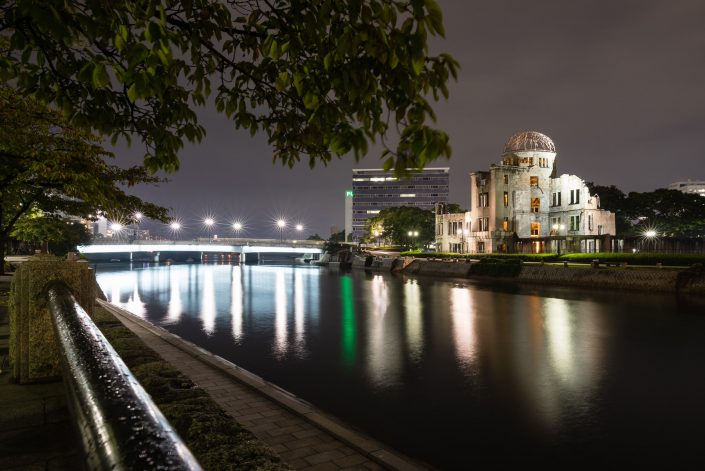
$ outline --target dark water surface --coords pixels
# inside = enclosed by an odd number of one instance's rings
[[[705,304],[702,299],[678,299],[674,296],[542,287],[488,286],[462,281],[334,271],[312,267],[204,265],[192,264],[150,267],[98,266],[98,280],[108,300],[271,381],[408,455],[443,469],[492,469],[531,465],[574,468],[615,467],[628,464],[641,468],[705,469]]]

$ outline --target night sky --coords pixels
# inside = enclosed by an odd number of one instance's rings
[[[450,166],[451,181],[450,200],[468,206],[470,171],[485,170],[499,159],[505,141],[513,133],[525,130],[542,131],[554,140],[558,153],[558,173],[571,173],[600,184],[613,184],[625,191],[648,191],[682,179],[705,179],[705,26],[705,2],[701,0],[484,0],[439,0],[444,12],[446,39],[431,42],[433,52],[450,52],[461,64],[460,80],[450,84],[450,100],[436,104],[439,126],[450,134],[453,156],[449,161],[439,160],[429,166]],[[306,162],[294,169],[272,163],[272,152],[263,135],[251,138],[247,132],[236,131],[226,118],[217,114],[213,106],[198,113],[208,135],[201,145],[188,145],[181,154],[181,170],[157,188],[140,187],[133,192],[153,202],[169,207],[189,231],[182,236],[206,235],[200,221],[209,214],[223,225],[214,232],[221,236],[230,235],[229,224],[237,218],[247,225],[242,236],[279,237],[273,221],[282,216],[293,225],[300,221],[305,227],[304,236],[317,233],[327,239],[332,226],[344,228],[344,192],[351,187],[351,168],[380,168],[379,152],[373,151],[359,164],[350,156],[310,171]],[[118,165],[138,163],[143,150],[135,146],[115,149]],[[167,235],[160,224],[151,226],[155,234]]]

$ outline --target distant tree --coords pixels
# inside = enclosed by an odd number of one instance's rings
[[[85,225],[76,220],[55,215],[46,215],[39,211],[25,213],[16,223],[11,233],[12,237],[32,244],[36,247],[40,244],[45,244],[49,251],[56,255],[64,255],[70,251],[75,251],[77,246],[89,243],[93,238]]]
[[[633,224],[628,213],[627,195],[614,185],[607,186],[597,185],[592,182],[585,182],[589,190],[591,195],[597,195],[599,199],[601,209],[604,209],[615,213],[615,221],[617,234],[625,235],[631,233]]]
[[[12,89],[0,87],[0,259],[4,259],[8,239],[18,222],[23,216],[41,211],[42,216],[61,219],[65,216],[89,217],[100,211],[108,215],[119,213],[124,214],[139,210],[149,217],[166,220],[167,210],[126,193],[124,188],[140,183],[154,183],[160,180],[141,167],[123,168],[108,164],[105,160],[113,156],[98,145],[95,137],[84,131],[75,129],[58,113],[48,109],[34,100],[23,98]],[[43,230],[51,230],[48,224]]]
[[[446,205],[446,209],[447,213],[453,214],[460,213],[464,213],[468,210],[463,209],[459,204],[455,203],[447,203]]]
[[[304,157],[310,166],[353,151],[356,160],[367,153],[368,144],[387,133],[390,124],[400,137],[394,147],[384,147],[385,167],[402,172],[451,153],[447,134],[426,124],[436,118],[428,100],[448,95],[447,81],[457,75],[458,64],[449,54],[429,55],[428,36],[444,35],[441,9],[435,0],[265,0],[163,0],[127,1],[79,0],[67,2],[38,2],[34,0],[11,0],[0,3],[0,29],[4,37],[0,74],[7,83],[16,83],[20,90],[62,110],[72,124],[117,138],[138,135],[148,148],[144,162],[149,169],[178,170],[178,152],[185,142],[201,142],[206,130],[198,123],[194,106],[204,106],[212,92],[217,110],[233,120],[235,127],[255,133],[264,131],[274,149],[274,159],[292,167]]]
[[[660,189],[649,192],[630,192],[627,196],[615,186],[602,186],[587,182],[590,192],[599,196],[601,208],[616,213],[617,234],[628,236],[636,236],[641,235],[647,230],[653,229],[663,236],[674,237],[705,237],[705,198],[695,194],[684,193],[676,190]]]
[[[380,231],[383,239],[397,245],[409,247],[419,247],[426,246],[435,240],[435,216],[433,211],[425,210],[416,207],[402,206],[382,210],[374,217],[367,220],[365,241],[370,242],[376,241],[375,231]],[[409,236],[409,231],[418,232],[418,236]]]
[[[333,253],[337,252],[343,248],[342,242],[345,242],[345,230],[332,234],[326,242],[323,247],[324,251],[329,253]]]
[[[677,190],[663,189],[658,189],[654,191],[641,193],[631,192],[627,198],[627,215],[633,222],[630,234],[641,235],[647,230],[654,229],[662,236],[687,238],[692,237],[705,237],[705,198],[693,193],[684,193]]]
[[[322,241],[324,240],[318,233],[311,235],[307,238],[307,240],[318,241]]]

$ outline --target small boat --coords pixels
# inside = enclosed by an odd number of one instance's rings
[[[110,262],[120,262],[120,259],[116,258],[112,258],[111,260],[110,258]]]

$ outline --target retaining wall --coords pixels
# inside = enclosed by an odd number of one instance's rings
[[[520,274],[515,278],[496,278],[504,280],[514,280],[521,282],[574,286],[589,288],[604,288],[634,290],[642,290],[656,292],[676,292],[698,294],[705,294],[705,272],[698,272],[689,270],[651,269],[644,268],[634,269],[580,268],[567,268],[559,266],[545,266],[523,265]],[[424,275],[470,278],[470,263],[434,261],[416,259],[404,269],[404,273]]]

